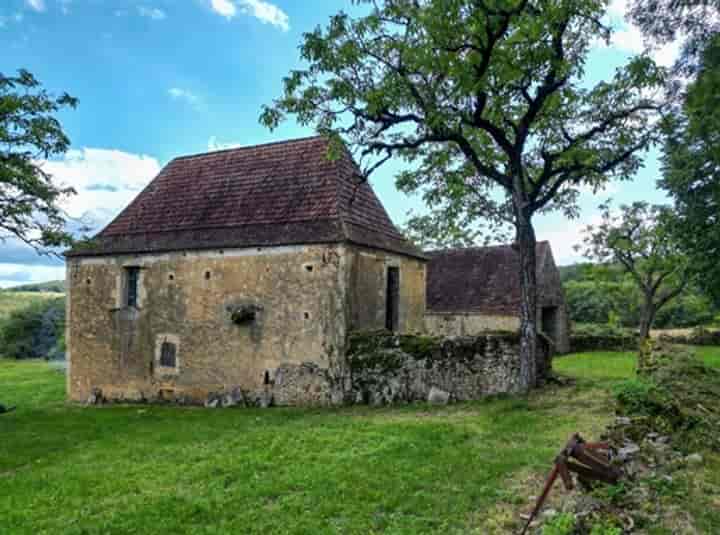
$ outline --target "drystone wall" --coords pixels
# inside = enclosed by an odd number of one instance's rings
[[[398,335],[387,333],[351,334],[347,359],[349,370],[349,396],[352,402],[376,405],[418,401],[462,401],[478,399],[491,395],[519,391],[519,336],[515,333],[489,333],[471,337],[436,338],[424,336]],[[538,361],[538,372],[540,377],[546,377],[550,371],[549,348],[547,342],[541,340],[541,349]]]

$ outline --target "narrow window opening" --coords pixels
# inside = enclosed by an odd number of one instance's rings
[[[174,281],[175,278],[173,274],[170,274],[169,277],[168,277],[170,281]]]
[[[311,265],[306,265],[305,267],[306,271],[311,272],[313,271],[313,266]]]
[[[398,331],[399,315],[399,267],[388,267],[387,272],[386,301],[386,315],[385,328],[391,331]]]
[[[91,280],[89,277],[87,280],[86,278],[86,282],[89,286],[91,284]]]
[[[311,318],[310,317],[310,316],[309,312],[304,312],[304,317],[306,320]]]
[[[172,343],[168,342],[163,342],[161,347],[160,364],[161,367],[168,367],[172,368],[176,367],[176,345]]]
[[[264,373],[264,385],[269,385],[270,383],[270,376],[268,371],[266,370]]]
[[[210,271],[206,271],[205,274],[205,280],[210,280],[211,276],[211,272]]]
[[[138,299],[138,292],[139,274],[140,270],[139,267],[125,267],[126,281],[126,306],[131,307],[137,307]]]

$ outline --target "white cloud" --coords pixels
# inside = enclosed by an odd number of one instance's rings
[[[8,263],[0,263],[0,287],[8,287],[29,283],[46,282],[52,280],[61,280],[65,278],[65,269],[64,265],[53,266],[31,265]]]
[[[162,20],[166,18],[166,13],[162,10],[158,8],[142,6],[138,6],[138,12],[140,16],[152,19],[153,20]]]
[[[266,24],[270,24],[281,29],[283,31],[288,31],[290,28],[288,15],[278,7],[268,2],[261,0],[240,0],[243,7],[243,11],[250,14]]]
[[[43,169],[52,175],[56,183],[76,188],[77,194],[63,201],[62,206],[71,218],[80,218],[90,214],[92,218],[101,224],[105,224],[113,217],[119,213],[160,170],[160,165],[157,159],[146,155],[139,155],[111,149],[84,148],[79,150],[68,151],[62,160],[44,162]]]
[[[43,0],[26,0],[26,4],[33,10],[37,12],[43,12],[46,10],[45,1]]]
[[[211,7],[214,11],[223,16],[229,19],[235,16],[237,11],[235,6],[231,0],[211,0]]]
[[[263,23],[272,25],[284,31],[288,31],[290,28],[288,15],[279,7],[269,2],[262,0],[210,0],[210,4],[212,9],[219,14],[230,19],[237,15],[239,5],[242,13],[255,17]]]
[[[68,223],[70,228],[77,228],[85,224],[90,224],[89,234],[97,232],[119,214],[159,172],[161,167],[157,159],[147,155],[135,154],[113,149],[84,148],[70,151],[61,159],[42,163],[43,169],[52,175],[55,184],[74,187],[78,194],[62,201],[61,205],[70,219]],[[40,257],[31,249],[15,240],[9,240],[0,244],[0,287],[19,283],[19,277],[32,282],[40,282],[64,277],[64,268],[61,263],[51,257]]]
[[[168,95],[174,100],[183,101],[193,107],[198,108],[202,103],[202,99],[198,96],[188,90],[176,87],[168,89]]]

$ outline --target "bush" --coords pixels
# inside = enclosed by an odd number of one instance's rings
[[[65,306],[63,297],[33,302],[12,312],[0,322],[0,350],[3,357],[19,359],[32,358],[51,358],[55,359],[64,357],[64,340]]]
[[[614,390],[618,414],[636,418],[639,426],[669,435],[675,446],[682,451],[695,451],[706,448],[720,450],[720,438],[716,432],[720,427],[720,371],[706,365],[693,354],[678,348],[655,345],[651,355],[652,365],[644,376],[619,384]]]

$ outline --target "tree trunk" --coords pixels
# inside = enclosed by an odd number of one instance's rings
[[[641,314],[640,329],[640,340],[641,344],[650,337],[650,331],[654,322],[655,317],[657,310],[653,302],[653,295],[647,296],[646,294],[645,300]]]
[[[530,217],[516,209],[516,238],[520,261],[520,287],[521,293],[520,316],[520,380],[519,387],[523,392],[527,392],[537,384],[537,361],[536,357],[537,347],[537,282],[536,259],[536,238]]]

